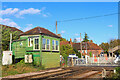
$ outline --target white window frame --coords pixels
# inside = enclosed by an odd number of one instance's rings
[[[56,50],[55,47],[55,40],[53,40],[52,41],[52,49],[54,52]],[[53,49],[53,41],[54,41],[54,50]]]
[[[50,50],[50,40],[51,39],[46,39],[46,44],[47,42],[47,40],[49,40],[49,49],[47,49],[48,44],[47,43],[46,46],[46,50]]]
[[[56,50],[56,43],[57,39],[55,42],[55,50],[58,51],[59,51],[59,40],[58,43],[58,50]]]
[[[28,47],[32,47],[34,45],[32,44],[31,43],[31,39],[33,39],[33,38],[28,38]],[[29,43],[29,39],[30,39],[30,46]]]
[[[40,41],[39,37],[36,38],[35,37],[33,43],[34,41],[34,48],[33,46],[34,50],[40,50],[40,46],[39,41]],[[39,43],[38,48],[39,49],[35,49],[35,39],[39,39],[38,40],[38,45]]]
[[[44,38],[42,38],[42,50],[46,50],[46,39]],[[45,39],[45,49],[43,49],[43,39]]]

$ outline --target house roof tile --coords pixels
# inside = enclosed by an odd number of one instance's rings
[[[85,49],[90,50],[101,50],[103,49],[96,44],[92,42],[82,42],[82,46],[82,50],[87,50]],[[78,50],[80,50],[81,49],[81,45],[80,47],[81,43],[74,43],[73,45],[73,49],[74,48]],[[87,47],[86,48],[86,46],[87,46]]]
[[[36,27],[30,30],[25,32],[22,34],[20,35],[32,35],[41,34],[50,36],[59,38],[61,37],[57,35],[47,29],[43,28],[38,26],[39,27]]]

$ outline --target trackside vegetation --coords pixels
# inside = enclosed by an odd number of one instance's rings
[[[4,66],[2,66],[2,76],[4,77],[5,76],[12,75],[25,73],[34,72],[46,69],[43,67],[45,66],[35,66],[32,64],[28,64],[24,63],[24,59],[19,62],[15,64],[8,65]]]

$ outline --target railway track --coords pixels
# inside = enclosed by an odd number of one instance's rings
[[[29,75],[25,77],[11,77],[1,79],[3,80],[7,80],[5,79],[10,80],[46,80],[61,79],[66,79],[64,80],[69,79],[67,80],[72,79],[76,79],[77,80],[79,78],[83,79],[87,78],[91,78],[95,76],[93,75],[98,75],[102,73],[102,68],[100,67],[71,67],[67,68],[62,68],[50,71],[51,70],[40,72],[42,73],[38,72],[40,74],[33,75]],[[110,68],[106,68],[108,71],[112,69]]]

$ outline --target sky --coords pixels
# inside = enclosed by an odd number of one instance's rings
[[[74,20],[65,22],[58,22],[60,21],[75,19],[91,17],[96,16],[106,15],[107,14],[118,13],[118,3],[116,2],[2,2],[2,9],[0,12],[0,16],[2,16],[0,19],[0,23],[14,27],[16,27],[25,32],[26,31],[38,26],[45,28],[55,33],[56,32],[56,28],[55,27],[56,21],[58,21],[57,25],[58,27],[58,33],[62,35],[62,37],[68,39],[66,40],[70,40],[71,37],[73,41],[76,38],[79,42],[80,40],[80,33],[82,34],[82,38],[84,38],[84,34],[87,33],[89,37],[90,40],[94,40],[92,41],[97,44],[101,44],[103,42],[108,42],[112,39],[114,39],[118,38],[118,14],[113,15],[94,18],[88,19],[78,20]]]
[[[118,2],[120,0],[2,0],[2,2]]]

